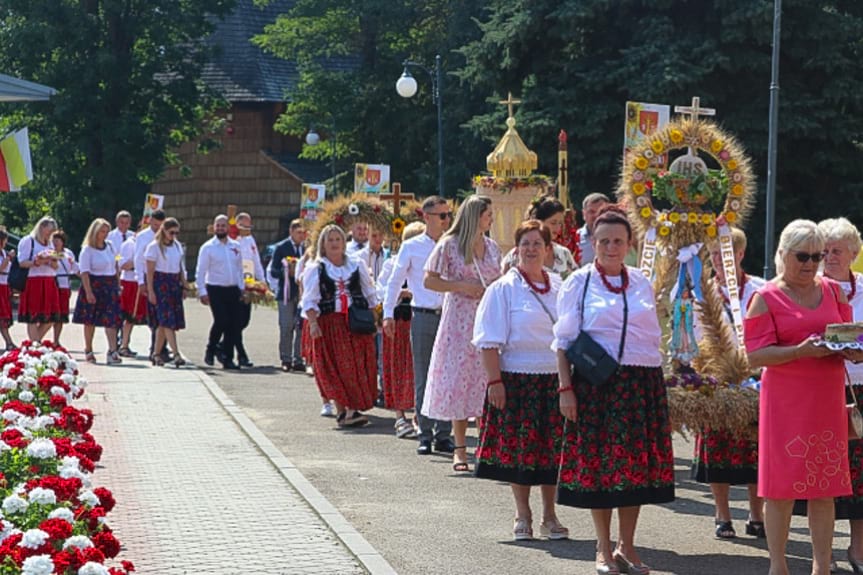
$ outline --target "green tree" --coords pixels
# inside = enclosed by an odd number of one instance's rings
[[[266,50],[297,63],[300,76],[297,88],[287,95],[288,107],[275,126],[282,132],[302,137],[310,126],[335,128],[338,134],[338,157],[343,170],[350,161],[390,163],[394,179],[405,183],[405,190],[427,195],[437,191],[436,111],[431,99],[431,79],[420,70],[413,70],[420,88],[416,97],[404,100],[395,92],[395,83],[402,71],[402,60],[409,58],[433,68],[435,54],[441,54],[444,71],[454,71],[464,60],[453,50],[479,36],[479,29],[471,19],[484,3],[465,0],[431,0],[423,3],[406,0],[298,0],[292,9],[255,40]],[[485,104],[448,73],[443,81],[445,170],[446,192],[453,196],[456,189],[467,187],[473,167],[489,150],[482,150],[482,141],[460,127]],[[303,157],[330,158],[331,146],[304,147]]]
[[[110,217],[119,208],[135,209],[141,204],[148,184],[160,175],[175,146],[206,131],[208,114],[218,102],[213,95],[206,93],[198,78],[208,53],[201,40],[212,30],[214,19],[230,11],[234,0],[149,0],[143,3],[126,0],[0,0],[0,67],[4,72],[54,87],[60,92],[47,103],[2,106],[3,128],[28,125],[33,135],[34,179],[19,196],[8,196],[0,202],[0,213],[9,227],[24,231],[41,213],[52,212],[77,241],[93,215]]]
[[[467,59],[458,76],[476,92],[502,92],[519,85],[524,104],[517,115],[522,136],[539,154],[542,170],[554,172],[554,133],[562,127],[570,133],[571,182],[576,200],[593,191],[612,192],[616,185],[622,146],[624,103],[629,100],[686,105],[694,94],[700,96],[704,106],[718,108],[717,120],[740,138],[754,159],[761,181],[765,181],[773,8],[773,0],[629,0],[610,3],[604,0],[492,0],[481,22],[482,37],[465,45],[461,52]],[[863,4],[851,1],[784,0],[782,36],[777,229],[795,217],[818,219],[843,214],[863,225],[863,162],[859,162],[863,135],[863,67],[859,66],[863,33]],[[759,260],[763,237],[763,200],[752,220],[751,265]],[[496,113],[476,116],[469,124],[482,134],[498,122]]]

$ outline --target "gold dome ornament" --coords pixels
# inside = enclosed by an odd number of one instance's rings
[[[530,150],[520,137],[515,127],[516,121],[513,115],[513,106],[522,102],[513,98],[510,92],[507,100],[499,102],[508,106],[509,115],[506,121],[508,129],[492,153],[487,156],[487,169],[492,172],[494,177],[513,178],[527,178],[538,166],[538,159],[536,153]]]

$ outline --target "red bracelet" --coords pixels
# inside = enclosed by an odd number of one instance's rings
[[[491,387],[493,385],[499,384],[503,384],[502,379],[494,379],[496,380],[492,380],[487,383],[487,387]]]
[[[567,391],[569,391],[573,389],[573,387],[572,385],[568,385],[570,386],[561,387],[557,389],[558,394],[561,394]]]

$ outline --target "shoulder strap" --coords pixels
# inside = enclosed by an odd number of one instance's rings
[[[625,345],[626,335],[628,324],[628,302],[626,292],[624,289],[622,293],[624,305],[624,312],[623,323],[617,360],[619,364],[622,358]],[[580,310],[580,323],[583,330],[584,306],[591,273],[591,271],[588,271],[582,295]]]

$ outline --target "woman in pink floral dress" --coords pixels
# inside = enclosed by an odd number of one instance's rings
[[[453,225],[443,236],[434,249],[426,265],[425,288],[445,293],[441,319],[431,358],[425,394],[421,412],[432,419],[452,420],[455,443],[453,466],[455,471],[468,471],[466,447],[467,418],[482,416],[485,399],[485,374],[481,361],[481,354],[471,343],[475,317],[479,302],[487,286],[500,276],[500,251],[496,243],[485,235],[493,221],[490,198],[474,195],[462,204],[458,211]]]

